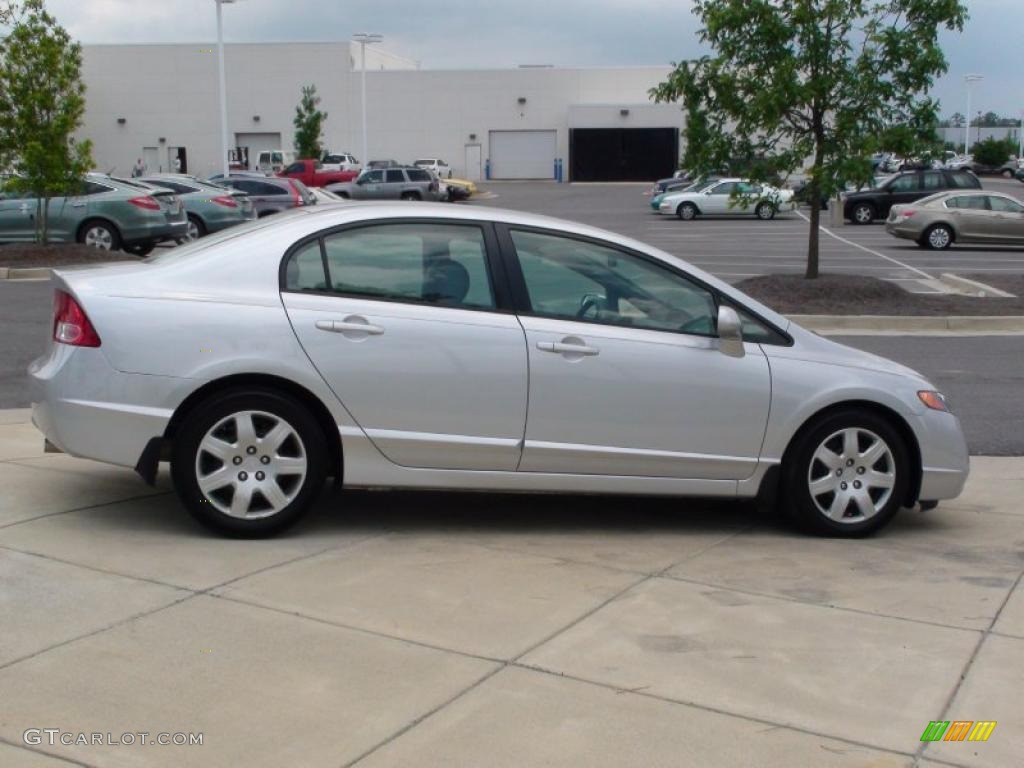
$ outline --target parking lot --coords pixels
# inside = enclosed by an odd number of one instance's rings
[[[860,542],[809,538],[745,504],[619,497],[325,491],[314,512],[289,534],[271,541],[224,541],[202,530],[178,505],[165,470],[151,490],[131,471],[43,452],[41,436],[29,422],[23,369],[49,334],[51,288],[44,282],[0,283],[0,320],[10,331],[0,343],[0,636],[0,766],[222,766],[785,766],[1005,766],[1017,764],[1024,733],[1016,692],[1024,682],[1024,407],[1020,403],[1022,337],[843,337],[846,342],[919,368],[952,396],[975,455],[965,495],[928,512],[905,510],[882,534]],[[650,213],[643,186],[506,183],[489,185],[490,204],[581,220],[653,243],[733,282],[755,274],[802,271],[807,224],[795,213],[770,222],[737,219],[684,222]],[[889,238],[881,226],[843,227],[823,239],[823,270],[875,275],[921,291],[938,272],[1024,272],[1024,249],[922,251]],[[987,743],[923,743],[921,734],[931,720],[997,721]],[[203,734],[203,745],[112,744],[138,732]],[[105,736],[100,744],[25,743],[27,728]],[[1024,185],[985,181],[1022,197]]]

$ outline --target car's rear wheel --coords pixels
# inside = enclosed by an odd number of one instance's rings
[[[681,220],[688,221],[695,219],[698,214],[698,208],[692,203],[686,203],[682,203],[677,209],[676,214]]]
[[[1003,170],[1001,175],[1005,178],[1009,179],[1013,178],[1014,175],[1012,171],[1008,169],[1004,169],[1006,170]]]
[[[92,220],[84,223],[79,231],[77,242],[93,247],[108,251],[117,250],[121,244],[120,235],[116,227],[106,221]]]
[[[190,242],[198,239],[206,235],[206,228],[202,220],[195,216],[190,214],[188,218],[185,241]]]
[[[204,525],[220,533],[234,537],[254,538],[273,535],[297,521],[312,504],[321,488],[326,474],[328,450],[323,430],[306,408],[288,396],[269,390],[238,390],[224,393],[201,405],[187,416],[175,439],[172,461],[172,473],[176,490],[187,510]]]
[[[415,192],[403,192],[400,197],[401,200],[410,201],[418,201],[422,199],[419,194]]]
[[[907,446],[898,431],[877,413],[863,409],[853,408],[826,415],[802,434],[787,454],[783,469],[783,502],[786,513],[803,528],[818,535],[841,537],[857,537],[869,535],[887,524],[898,511],[906,497],[910,479],[910,465]]]
[[[927,230],[922,239],[929,249],[936,250],[944,250],[949,248],[953,242],[954,238],[953,232],[947,225],[941,224],[937,224]]]
[[[876,216],[876,211],[873,205],[866,203],[859,203],[852,208],[851,219],[856,224],[865,225],[873,222]]]
[[[762,220],[770,220],[774,218],[776,214],[776,208],[772,203],[766,201],[762,202],[756,207],[755,212],[757,217]]]

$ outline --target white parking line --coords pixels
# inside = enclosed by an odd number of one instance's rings
[[[919,269],[879,252],[861,245],[836,234],[824,226],[818,226],[821,232],[839,241],[893,263],[899,265],[928,279],[934,279],[931,275]],[[797,215],[809,223],[809,218],[799,211],[796,211]]]

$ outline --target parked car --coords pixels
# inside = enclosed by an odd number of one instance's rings
[[[1002,164],[997,166],[990,166],[975,162],[971,166],[971,170],[977,175],[1000,175],[1006,178],[1013,178],[1015,174],[1019,169],[1019,164],[1017,158],[1011,158]]]
[[[689,189],[668,194],[660,201],[658,212],[664,215],[675,215],[684,220],[691,220],[701,216],[730,215],[754,215],[763,220],[773,219],[778,211],[794,209],[793,194],[792,190],[781,190],[774,187],[737,178],[725,178],[704,186],[700,190]]]
[[[974,174],[966,170],[953,171],[949,170],[928,170],[903,173],[893,176],[876,188],[844,194],[844,218],[856,224],[868,224],[877,219],[886,219],[893,205],[913,202],[943,190],[968,189],[981,189],[981,183]]]
[[[343,203],[347,201],[345,199],[323,188],[316,187],[318,188],[310,188],[309,191],[316,200],[317,204],[330,203]]]
[[[332,154],[330,153],[325,155],[321,162],[324,170],[351,171],[357,172],[361,170],[361,166],[359,162],[352,154],[348,153]]]
[[[1014,175],[1017,180],[1024,182],[1024,167],[1017,169]]]
[[[77,242],[106,250],[122,250],[140,256],[148,254],[159,242],[180,238],[187,232],[187,220],[184,207],[173,191],[101,174],[87,174],[82,181],[80,194],[51,198],[49,205],[49,238],[54,242]],[[30,242],[35,240],[36,228],[37,198],[16,192],[5,186],[0,191],[0,242]]]
[[[358,177],[358,172],[351,170],[331,170],[325,169],[320,161],[312,159],[303,159],[294,162],[277,174],[278,177],[295,179],[302,182],[306,187],[324,187],[329,184],[350,181]]]
[[[380,169],[402,167],[396,160],[384,159],[386,160],[372,160],[367,163],[365,170]]]
[[[413,166],[425,169],[433,173],[441,179],[447,178],[451,178],[452,174],[452,170],[444,160],[437,158],[429,158],[427,159],[418,159],[413,162]]]
[[[1024,245],[1024,205],[1011,196],[994,192],[976,192],[955,191],[939,193],[913,203],[893,206],[886,222],[886,231],[895,237],[914,240],[920,247],[943,250],[954,244]]]
[[[365,170],[355,181],[328,185],[327,189],[344,198],[356,200],[382,199],[421,201],[437,201],[440,196],[440,188],[438,180],[429,172],[420,168],[410,167],[404,168],[393,168]]]
[[[281,171],[295,160],[295,153],[290,151],[274,150],[265,150],[259,152],[255,163],[252,167],[252,169],[266,174],[277,173]]]
[[[277,222],[253,222],[134,265],[56,271],[53,335],[48,351],[29,366],[33,418],[53,447],[78,456],[132,468],[152,484],[162,460],[170,459],[171,476],[182,505],[207,526],[232,536],[268,536],[295,522],[318,498],[327,475],[341,486],[603,493],[771,499],[777,485],[786,501],[782,509],[811,531],[835,537],[861,537],[887,524],[902,507],[957,497],[968,475],[968,454],[960,423],[934,385],[910,369],[806,331],[726,283],[658,249],[601,229],[526,213],[424,204],[413,221],[405,204],[373,206],[326,206],[316,212],[284,214]],[[203,301],[193,301],[199,271]]]
[[[256,218],[255,207],[243,191],[201,181],[194,177],[180,174],[158,174],[144,177],[138,180],[159,187],[169,189],[178,195],[186,211],[188,222],[187,232],[181,241],[193,240]]]
[[[268,178],[270,174],[260,171],[253,171],[242,170],[238,171],[230,171],[229,177],[235,177]],[[221,184],[225,178],[223,172],[209,176],[207,179],[208,182],[216,184]]]
[[[272,177],[256,178],[249,176],[232,174],[228,179],[221,182],[224,186],[243,192],[252,203],[257,217],[260,218],[293,208],[316,204],[316,199],[304,184],[296,179]]]

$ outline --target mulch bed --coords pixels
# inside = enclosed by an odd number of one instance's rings
[[[980,298],[952,295],[931,295],[911,294],[894,284],[877,278],[843,274],[828,274],[811,281],[797,275],[768,275],[749,278],[736,284],[737,288],[782,314],[845,315],[956,316],[987,316],[1024,315],[1024,276],[1014,275],[994,276],[990,274],[960,275],[1015,294],[1015,298]]]
[[[119,251],[105,251],[78,243],[41,245],[33,243],[18,243],[14,244],[0,245],[0,267],[28,268],[41,267],[54,267],[122,261],[139,261],[138,257]]]

